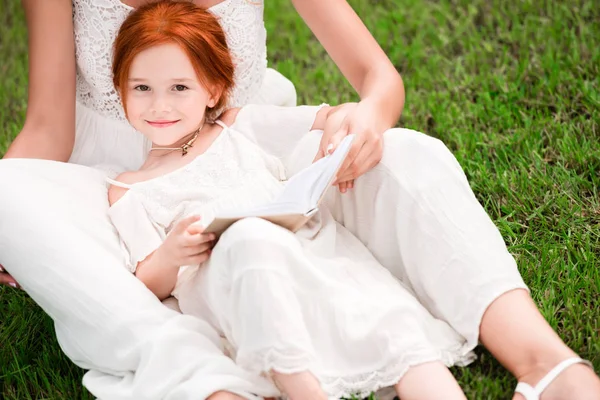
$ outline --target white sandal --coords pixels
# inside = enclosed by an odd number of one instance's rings
[[[524,396],[525,400],[539,400],[542,393],[550,384],[553,381],[565,370],[572,365],[581,363],[593,368],[591,363],[578,357],[572,357],[561,362],[556,366],[541,379],[535,387],[523,382],[519,382],[516,387],[515,392]]]

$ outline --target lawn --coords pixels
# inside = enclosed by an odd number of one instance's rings
[[[426,132],[445,141],[464,168],[477,197],[497,224],[542,312],[567,343],[600,370],[600,90],[600,9],[593,0],[564,2],[540,0],[502,1],[469,0],[355,0],[351,1],[404,78],[406,89],[406,107],[399,125]],[[62,356],[54,336],[52,323],[26,295],[9,288],[0,288],[0,399],[85,399],[93,397],[79,385],[83,373]],[[288,0],[267,0],[266,9],[270,64],[295,82],[301,103],[317,104],[326,101],[332,104],[356,99],[356,95],[297,16]],[[25,19],[18,0],[0,1],[0,156],[23,124],[26,109],[27,56]],[[481,358],[470,368],[453,370],[470,399],[509,399],[516,381],[484,350],[477,350]]]

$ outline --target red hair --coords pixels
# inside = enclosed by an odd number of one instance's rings
[[[170,1],[166,0],[147,4],[133,11],[126,19],[120,28],[114,44],[113,67],[113,84],[120,93],[122,104],[127,114],[127,93],[126,88],[133,59],[141,52],[155,46],[171,43],[177,44],[187,55],[194,68],[200,82],[207,88],[215,88],[222,93],[217,103],[212,109],[206,111],[208,118],[216,118],[213,114],[223,109],[227,102],[229,92],[233,86],[234,66],[227,44],[225,34],[216,17],[209,12],[188,1]]]

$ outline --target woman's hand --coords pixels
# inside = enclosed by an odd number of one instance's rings
[[[315,161],[332,152],[339,144],[344,137],[350,134],[356,135],[351,148],[345,161],[339,171],[335,184],[339,186],[339,190],[343,193],[354,187],[354,180],[375,166],[381,159],[383,151],[383,132],[389,127],[378,118],[378,107],[365,101],[358,103],[348,103],[335,107],[329,112],[325,124],[324,131]]]
[[[207,260],[214,245],[216,237],[214,233],[203,233],[203,228],[197,223],[201,217],[193,216],[184,219],[178,222],[169,234],[161,246],[155,252],[155,256],[161,260],[161,265],[177,267],[187,265],[197,265]]]
[[[19,286],[15,279],[9,274],[6,272],[2,265],[0,265],[0,285],[6,285],[10,286],[14,288],[19,288]]]

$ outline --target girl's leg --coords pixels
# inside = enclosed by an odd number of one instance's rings
[[[396,392],[401,400],[466,400],[464,393],[453,376],[445,365],[440,362],[431,362],[411,367],[398,383],[395,386]]]
[[[310,266],[303,265],[304,259],[303,251],[297,239],[292,233],[264,220],[256,218],[246,218],[232,225],[221,237],[211,256],[211,262],[205,276],[205,289],[208,294],[208,303],[220,325],[226,328],[225,336],[237,347],[236,361],[241,367],[256,373],[271,374],[281,390],[293,400],[314,399],[323,399],[327,398],[318,380],[310,371],[314,358],[311,340],[305,325],[301,305],[295,294],[295,274],[291,273],[292,269],[305,270]]]
[[[323,391],[320,384],[314,375],[308,371],[290,374],[279,373],[274,371],[273,376],[278,385],[284,393],[288,396],[290,400],[303,400],[307,399],[314,400],[327,400],[327,396]]]
[[[28,293],[53,319],[62,349],[80,367],[92,370],[84,377],[84,384],[96,397],[104,399],[204,399],[219,390],[233,392],[250,399],[278,393],[270,383],[237,367],[233,361],[223,355],[218,335],[208,324],[196,318],[179,314],[166,308],[134,277],[126,271],[116,235],[106,216],[107,200],[103,175],[87,167],[39,160],[1,160],[0,168],[0,262],[18,281]]]
[[[517,269],[514,259],[508,252],[501,235],[474,195],[460,166],[448,149],[438,140],[414,131],[403,129],[392,129],[385,133],[383,159],[379,165],[356,181],[354,189],[345,194],[331,189],[328,198],[328,205],[337,220],[354,233],[393,274],[408,285],[433,315],[447,321],[474,346],[480,340],[517,377],[533,383],[559,361],[574,354],[558,337],[536,308]],[[597,377],[580,365],[569,368],[546,393],[558,392],[561,386],[577,385],[571,395],[582,399],[589,392],[600,398]],[[316,138],[313,143],[304,142],[305,154],[295,157],[306,162],[315,148]],[[567,373],[581,369],[582,374]]]

